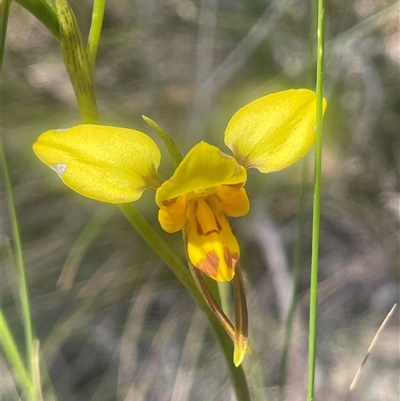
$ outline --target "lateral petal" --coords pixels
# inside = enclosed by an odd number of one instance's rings
[[[226,216],[238,217],[246,215],[250,209],[250,205],[248,197],[246,191],[243,187],[230,186],[226,185],[222,185],[215,188],[215,193],[218,199],[223,212]]]
[[[140,131],[110,126],[82,124],[63,130],[50,130],[42,134],[33,146],[33,150],[39,159],[57,172],[64,183],[73,190],[84,196],[108,203],[124,203],[137,200],[145,189],[149,187],[157,187],[162,183],[156,171],[160,163],[161,155],[159,149],[152,139]]]
[[[162,228],[169,233],[173,233],[183,229],[186,224],[187,220],[187,203],[186,196],[183,195],[173,200],[167,205],[159,209],[158,215],[158,219]]]
[[[237,111],[229,122],[225,132],[225,144],[231,149],[239,163],[247,168],[255,168],[264,173],[281,170],[295,162],[311,149],[315,139],[316,93],[307,89],[290,89],[265,96],[251,102]],[[324,111],[327,103],[324,99]]]

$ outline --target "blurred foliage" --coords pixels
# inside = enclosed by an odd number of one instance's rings
[[[12,177],[23,238],[35,326],[59,400],[190,400],[229,399],[230,388],[220,355],[203,317],[194,312],[194,304],[162,263],[131,228],[119,213],[110,213],[109,222],[87,250],[70,290],[57,288],[59,276],[72,246],[101,205],[68,191],[50,171],[32,156],[31,145],[44,130],[70,126],[79,122],[79,114],[55,36],[15,2],[11,6],[2,80],[2,131]],[[326,94],[329,104],[325,121],[321,250],[320,301],[317,396],[325,401],[342,400],[379,324],[399,296],[399,69],[400,65],[398,3],[387,0],[327,1],[326,16],[327,27]],[[140,129],[154,136],[140,115],[152,117],[173,137],[184,153],[201,138],[221,146],[224,129],[232,113],[256,96],[291,87],[313,87],[313,59],[310,4],[302,1],[232,0],[131,1],[116,0],[108,2],[96,70],[96,91],[102,122]],[[250,216],[231,220],[241,243],[249,300],[251,354],[245,364],[255,400],[275,399],[280,381],[279,363],[283,341],[283,323],[291,285],[290,264],[296,232],[296,216],[302,167],[300,162],[289,169],[265,177],[251,170],[247,187],[253,201]],[[366,366],[357,389],[360,399],[393,401],[398,399],[399,358],[398,353],[399,320],[397,316],[388,326]],[[311,208],[311,195],[308,204],[297,319],[290,359],[287,400],[303,399],[305,380]],[[13,309],[13,262],[8,253],[9,221],[2,201],[2,304],[14,332],[18,332],[18,313]],[[92,1],[71,1],[83,33],[87,38]],[[137,205],[160,232],[153,197],[148,192]],[[3,391],[7,400],[17,399],[12,379],[3,368]],[[165,156],[160,173],[167,179],[173,164]],[[167,237],[183,256],[179,234]]]

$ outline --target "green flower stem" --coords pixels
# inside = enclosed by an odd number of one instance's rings
[[[233,363],[232,359],[233,351],[233,343],[218,320],[208,306],[194,282],[187,266],[182,260],[156,232],[139,212],[133,204],[121,204],[119,207],[128,220],[137,231],[159,256],[160,256],[190,293],[209,320],[218,340],[226,361],[238,401],[245,401],[250,400],[250,397],[244,373],[241,367],[236,368]]]
[[[90,68],[93,75],[95,64],[96,56],[101,34],[103,19],[104,17],[106,0],[94,0],[93,10],[92,15],[92,21],[89,34],[88,40],[87,51]]]
[[[317,96],[316,103],[316,132],[315,155],[314,201],[313,208],[312,243],[311,268],[310,301],[309,334],[308,367],[308,384],[307,401],[314,401],[316,349],[317,345],[317,329],[318,277],[319,238],[320,224],[321,188],[322,143],[323,104],[324,78],[324,0],[318,0],[317,25],[317,59],[316,82],[316,92]]]
[[[32,380],[27,371],[23,362],[20,354],[17,347],[2,310],[0,308],[0,341],[6,357],[8,361],[12,368],[14,374],[27,397],[31,397],[32,394],[34,394],[34,388]]]
[[[13,244],[18,272],[18,292],[20,304],[25,337],[25,342],[27,365],[28,374],[32,383],[35,383],[33,360],[34,362],[34,347],[33,349],[34,338],[31,313],[30,308],[29,297],[23,253],[19,226],[11,182],[2,142],[0,143],[0,152],[1,166],[4,183],[6,190],[8,204],[12,230]]]

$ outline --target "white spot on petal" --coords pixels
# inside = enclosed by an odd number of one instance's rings
[[[64,164],[60,163],[61,164],[57,164],[55,167],[51,167],[61,178],[64,173],[65,173],[67,166],[68,165]]]

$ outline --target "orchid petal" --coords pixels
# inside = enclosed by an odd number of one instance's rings
[[[33,146],[33,150],[40,160],[56,171],[66,185],[81,195],[101,201],[111,203],[124,203],[137,200],[145,189],[149,187],[157,187],[162,183],[156,172],[160,163],[161,155],[159,149],[152,139],[142,132],[129,129],[109,126],[82,124],[63,130],[50,130],[41,135]]]
[[[158,215],[158,219],[162,228],[169,233],[173,233],[182,230],[186,224],[187,220],[187,200],[185,194],[174,199],[169,204],[159,209]]]
[[[170,179],[163,183],[156,193],[156,203],[160,208],[166,205],[165,203],[184,194],[192,193],[196,193],[200,196],[207,196],[207,191],[219,185],[229,185],[242,184],[246,181],[247,175],[246,170],[241,166],[237,162],[234,158],[225,154],[218,148],[205,142],[200,142],[191,149],[178,166]]]
[[[225,131],[225,144],[231,149],[239,163],[247,168],[255,168],[264,173],[281,170],[295,162],[311,149],[315,139],[315,133],[316,95],[313,91],[305,89],[292,89],[271,94],[253,101],[246,105],[234,114]],[[327,106],[324,102],[324,111]]]

